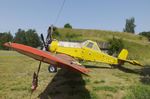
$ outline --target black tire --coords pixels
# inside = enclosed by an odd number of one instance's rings
[[[52,65],[49,65],[48,67],[48,71],[51,73],[53,73],[57,72],[57,67]]]

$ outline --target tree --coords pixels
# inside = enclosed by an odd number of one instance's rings
[[[23,29],[18,29],[17,33],[15,35],[14,42],[18,43],[23,44],[34,47],[37,47],[41,45],[41,42],[39,37],[37,33],[36,34],[36,30],[30,29],[26,31],[22,30]]]
[[[10,32],[3,32],[5,33],[0,33],[0,49],[9,49],[5,47],[2,45],[6,42],[12,42],[13,38],[13,37]]]
[[[146,32],[142,32],[138,34],[146,37],[147,37],[147,38],[150,42],[150,31]]]
[[[67,22],[64,26],[64,28],[68,28],[72,29],[72,26],[68,23]]]
[[[39,37],[37,33],[36,34],[36,30],[28,29],[30,30],[26,31],[26,36],[27,44],[28,46],[37,47],[41,45],[41,42]]]
[[[19,28],[15,35],[14,40],[14,42],[22,44],[27,44],[26,36],[26,32],[24,30],[20,29]]]
[[[133,33],[134,35],[135,31],[136,30],[134,30],[136,26],[135,24],[135,20],[133,16],[132,18],[128,19],[126,19],[126,21],[125,28],[123,30],[124,32]]]

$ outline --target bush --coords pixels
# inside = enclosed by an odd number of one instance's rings
[[[72,26],[68,23],[67,22],[64,26],[64,28],[68,28],[72,29]]]
[[[108,54],[113,55],[113,54],[117,54],[124,48],[124,44],[122,39],[118,39],[114,37],[108,41],[109,45],[108,50]]]
[[[138,34],[146,37],[147,37],[147,38],[150,42],[150,31],[148,32],[142,32]]]

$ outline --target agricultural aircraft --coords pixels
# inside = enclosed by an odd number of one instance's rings
[[[78,72],[87,75],[90,70],[81,65],[78,61],[86,61],[99,62],[106,63],[111,65],[115,65],[119,66],[124,64],[126,62],[130,63],[130,64],[142,66],[138,61],[134,60],[127,60],[128,52],[126,49],[122,49],[122,50],[118,56],[119,57],[114,57],[107,54],[101,51],[97,43],[93,41],[89,40],[82,42],[83,43],[73,42],[59,41],[52,38],[53,28],[53,26],[50,26],[48,30],[48,34],[45,42],[43,34],[41,34],[41,38],[43,43],[43,47],[41,49],[41,50],[34,48],[21,44],[14,43],[8,42],[3,45],[11,48],[22,54],[26,55],[30,57],[40,61],[40,63],[36,74],[34,71],[32,85],[32,90],[34,90],[37,88],[38,84],[38,75],[40,70],[41,64],[42,61],[51,65],[47,69],[51,72],[57,72],[57,68],[65,68],[75,72]],[[45,51],[42,50],[44,47],[45,49]]]

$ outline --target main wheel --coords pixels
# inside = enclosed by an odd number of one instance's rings
[[[57,67],[52,65],[49,65],[48,70],[51,74],[52,73],[57,72]]]

